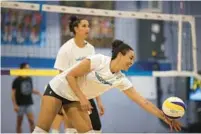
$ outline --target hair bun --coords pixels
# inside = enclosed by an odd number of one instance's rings
[[[73,15],[73,16],[70,17],[70,21],[73,22],[79,19],[78,18],[78,17]]]
[[[124,43],[123,41],[119,40],[114,40],[112,43],[112,50],[114,50],[114,49],[119,47],[120,45]]]

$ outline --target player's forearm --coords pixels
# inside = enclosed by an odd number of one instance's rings
[[[144,109],[150,113],[154,115],[159,118],[164,120],[164,115],[161,110],[157,108],[154,104],[149,101],[145,99],[138,102],[138,104]]]
[[[42,96],[42,95],[38,90],[34,89],[33,88],[32,93],[37,95]]]
[[[12,97],[12,100],[13,106],[17,105],[15,98],[16,97]]]
[[[66,78],[71,88],[75,94],[79,99],[80,100],[82,100],[85,96],[81,90],[80,89],[78,85],[75,77],[68,75],[67,74]]]
[[[13,105],[13,106],[17,105],[15,95],[15,91],[12,91],[11,97]]]
[[[125,93],[129,98],[135,102],[141,107],[145,110],[159,118],[164,120],[165,119],[164,115],[160,109],[159,109],[153,104],[149,101],[147,100],[134,90],[130,90],[130,89],[126,91],[125,92]]]
[[[97,104],[98,103],[102,103],[101,98],[99,95],[98,97],[96,97]]]

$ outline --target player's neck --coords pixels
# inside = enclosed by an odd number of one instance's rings
[[[110,69],[112,73],[116,73],[120,71],[121,70],[119,66],[118,67],[119,63],[118,62],[120,61],[115,60],[111,60],[110,65]]]
[[[85,46],[84,38],[83,38],[76,36],[75,35],[74,40],[76,45],[81,48]]]

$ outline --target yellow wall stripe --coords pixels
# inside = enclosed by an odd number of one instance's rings
[[[11,69],[10,71],[10,75],[13,76],[54,76],[60,73],[59,72],[58,70],[51,70],[43,69],[45,70],[41,69],[36,70],[38,69]]]

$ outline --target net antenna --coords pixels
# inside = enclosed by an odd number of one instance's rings
[[[156,20],[169,21],[173,21],[178,23],[178,54],[177,59],[178,57],[177,64],[177,70],[171,71],[153,71],[150,76],[159,77],[166,77],[187,76],[193,76],[200,80],[201,80],[201,75],[198,74],[197,65],[197,55],[196,50],[197,46],[196,41],[195,20],[195,17],[194,17],[190,15],[186,15],[178,14],[179,15],[171,14],[152,13],[144,12],[138,12],[111,10],[96,9],[90,8],[83,8],[73,7],[54,5],[42,4],[28,3],[18,2],[14,2],[2,1],[1,3],[1,7],[5,8],[22,9],[38,11],[62,13],[75,14],[83,15],[102,16],[110,17],[127,18],[143,19],[148,20]],[[182,71],[181,65],[182,57],[182,26],[184,22],[185,22],[189,23],[191,27],[192,45],[193,49],[192,48],[193,66],[193,71]]]

